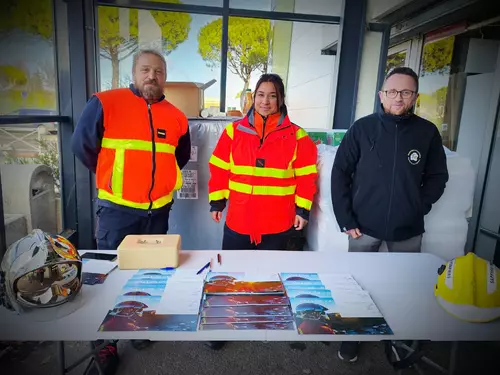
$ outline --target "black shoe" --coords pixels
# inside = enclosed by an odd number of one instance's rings
[[[342,342],[340,348],[338,352],[338,357],[343,361],[344,361],[352,363],[358,360],[358,355],[360,342]]]
[[[216,351],[221,349],[225,346],[226,342],[224,341],[208,341],[204,343],[204,344],[213,350],[217,350]]]
[[[131,340],[131,344],[133,348],[137,350],[141,350],[145,349],[150,346],[151,346],[153,342],[149,340]]]
[[[99,366],[101,370],[103,375],[114,375],[117,371],[119,360],[116,342],[112,342],[104,346],[95,356],[95,360]],[[100,374],[96,366],[96,363],[94,363],[89,373],[90,374]],[[100,345],[103,342],[96,342],[92,344],[94,348]]]
[[[293,342],[289,344],[289,345],[292,350],[297,350],[304,351],[307,347],[306,348],[306,343],[302,342]]]

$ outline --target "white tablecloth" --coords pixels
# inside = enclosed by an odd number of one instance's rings
[[[436,302],[433,291],[437,276],[437,270],[443,261],[432,254],[378,253],[336,253],[314,252],[256,251],[181,251],[181,268],[197,270],[212,258],[215,266],[212,271],[265,273],[276,272],[301,272],[350,273],[365,290],[369,292],[395,335],[300,335],[295,331],[280,331],[266,330],[244,331],[152,332],[98,332],[98,328],[125,283],[137,271],[125,271],[114,269],[103,284],[83,287],[80,295],[72,302],[56,308],[45,309],[44,314],[52,319],[41,319],[39,315],[26,314],[21,316],[0,307],[0,340],[87,341],[99,339],[150,339],[156,341],[250,340],[287,341],[346,341],[415,340],[452,341],[485,341],[500,340],[500,320],[483,324],[462,322],[445,312]],[[222,266],[217,265],[217,253],[222,254]]]

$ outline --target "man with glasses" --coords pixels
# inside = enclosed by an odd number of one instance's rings
[[[331,176],[332,182],[332,198],[335,215],[340,227],[349,237],[349,252],[378,252],[383,241],[389,252],[420,252],[424,225],[424,216],[430,212],[432,206],[443,194],[448,178],[447,164],[440,133],[434,124],[414,114],[413,110],[418,96],[418,77],[412,69],[405,67],[394,68],[386,77],[383,86],[379,94],[381,105],[378,112],[357,120],[347,132],[336,154]],[[359,342],[343,342],[338,353],[340,359],[351,362],[357,361]]]

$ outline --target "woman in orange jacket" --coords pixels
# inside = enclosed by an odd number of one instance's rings
[[[209,198],[213,220],[219,223],[228,200],[228,209],[224,232],[222,249],[241,250],[251,249],[270,250],[285,250],[294,230],[302,230],[308,221],[316,186],[317,171],[316,167],[317,155],[316,146],[304,130],[290,121],[284,101],[285,93],[282,79],[277,74],[264,74],[258,82],[254,94],[254,105],[243,119],[228,125],[221,136],[209,162],[211,177],[209,181]]]

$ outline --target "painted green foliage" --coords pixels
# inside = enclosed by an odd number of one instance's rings
[[[425,44],[423,51],[422,65],[420,75],[423,76],[434,73],[444,73],[449,71],[452,58],[455,38],[452,36]]]
[[[98,7],[98,21],[100,49],[100,56],[110,60],[112,64],[112,88],[118,87],[120,81],[119,62],[136,52],[139,46],[139,12],[148,12],[135,9],[122,9],[114,7]],[[163,53],[167,55],[174,50],[183,42],[188,38],[192,17],[187,13],[157,11],[149,11],[154,20],[161,31]],[[125,24],[123,18],[128,16],[128,31],[119,29]],[[182,3],[177,0],[169,0],[163,2],[176,3]]]
[[[28,78],[25,72],[21,69],[17,67],[10,65],[0,66],[0,83],[2,87],[16,86],[20,86],[24,85],[28,82]]]
[[[2,0],[2,10],[0,13],[0,33],[4,35],[9,32],[16,29],[21,29],[31,34],[43,36],[43,38],[52,39],[53,29],[52,0]]]
[[[137,51],[139,39],[139,11],[135,9],[129,9],[113,7],[98,7],[98,24],[100,53],[102,57],[111,60],[113,69],[112,87],[118,87],[120,75],[119,70],[119,62]],[[2,0],[5,11],[0,12],[0,35],[6,35],[16,29],[20,29],[28,33],[40,36],[52,42],[53,31],[52,0]],[[163,53],[168,54],[174,50],[187,39],[190,30],[191,16],[187,13],[152,11],[140,11],[149,12],[161,31]],[[128,30],[121,30],[126,23],[120,17],[129,17]],[[174,3],[182,3],[178,0],[163,0],[163,2]]]
[[[228,69],[234,74],[238,75],[244,82],[243,93],[248,89],[252,72],[258,70],[264,73],[267,69],[271,29],[271,23],[269,20],[240,18],[233,17],[229,19],[228,38]],[[212,68],[219,66],[221,59],[222,23],[222,19],[218,19],[204,26],[200,31],[198,37],[198,51],[207,65]],[[243,107],[244,96],[240,96],[240,105]]]
[[[406,51],[400,51],[402,52],[395,53],[387,57],[386,70],[385,72],[386,74],[394,68],[397,67],[405,66],[406,56]]]

